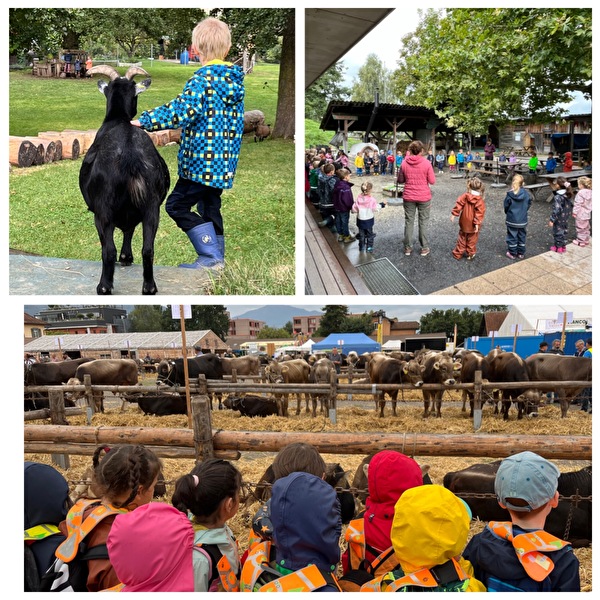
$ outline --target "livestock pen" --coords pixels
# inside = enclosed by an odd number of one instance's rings
[[[354,401],[344,400],[341,390],[346,388],[339,383],[336,424],[321,415],[314,419],[305,414],[282,417],[248,418],[229,410],[207,411],[208,401],[201,402],[211,423],[197,430],[190,426],[186,415],[156,417],[142,414],[135,404],[125,405],[115,396],[106,402],[106,413],[89,413],[85,406],[79,415],[66,415],[70,425],[58,427],[38,418],[25,426],[25,459],[51,463],[51,455],[69,454],[69,468],[58,467],[74,489],[91,463],[90,455],[98,444],[143,443],[162,456],[168,493],[163,501],[169,501],[176,478],[190,471],[206,445],[210,444],[215,455],[235,462],[244,477],[245,502],[230,524],[244,550],[250,521],[259,504],[253,494],[257,484],[280,448],[294,441],[304,441],[316,445],[327,462],[341,464],[350,481],[366,455],[379,449],[390,448],[404,452],[428,470],[433,482],[441,484],[445,473],[462,469],[474,463],[488,462],[524,449],[530,449],[545,455],[565,472],[591,464],[591,416],[575,409],[566,419],[559,419],[560,411],[555,405],[544,406],[536,419],[504,421],[485,406],[481,429],[473,434],[473,421],[461,409],[458,401],[449,402],[441,419],[422,419],[421,392],[413,390],[400,405],[398,417],[375,418],[373,395],[350,387]],[[581,563],[582,590],[591,591],[591,547],[574,549]],[[229,387],[229,392],[239,393],[235,386],[246,385],[248,390],[257,385],[257,377],[250,377],[246,383],[207,382],[205,391]],[[474,519],[470,533],[478,533],[485,524]],[[135,386],[147,390],[147,394],[157,392],[154,385]],[[108,386],[106,394],[129,391]],[[195,401],[200,388],[195,384],[190,388]],[[283,389],[266,385],[262,391]],[[208,428],[212,429],[209,436],[202,435]]]

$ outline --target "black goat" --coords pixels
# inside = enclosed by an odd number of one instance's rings
[[[166,164],[146,132],[130,123],[137,111],[137,96],[151,85],[150,78],[137,83],[132,79],[137,74],[148,75],[146,71],[138,67],[130,67],[123,78],[112,66],[100,65],[90,69],[88,73],[101,73],[110,77],[110,83],[100,80],[97,87],[106,97],[106,115],[93,143],[86,154],[79,175],[79,186],[89,210],[94,213],[96,227],[102,247],[102,275],[96,291],[100,295],[112,294],[116,257],[116,247],[114,241],[114,230],[118,227],[124,234],[119,260],[123,267],[133,264],[131,242],[136,226],[142,222],[143,234],[142,258],[143,266],[143,280],[142,295],[154,295],[158,291],[153,277],[154,243],[159,222],[160,210],[170,186],[170,175]]]

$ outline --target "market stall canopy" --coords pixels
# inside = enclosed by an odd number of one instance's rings
[[[361,333],[332,333],[321,341],[312,345],[312,352],[315,353],[321,351],[330,351],[333,347],[337,347],[340,353],[346,354],[351,351],[355,351],[359,354],[366,352],[375,352],[381,350],[381,345],[370,338],[365,334]]]
[[[309,87],[326,71],[336,63],[355,45],[394,10],[393,8],[378,8],[371,7],[362,9],[337,8],[305,9],[305,90]]]

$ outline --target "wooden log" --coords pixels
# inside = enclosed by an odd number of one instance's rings
[[[179,143],[181,139],[181,129],[171,129],[173,130],[168,130],[169,138],[169,142],[172,142]]]
[[[70,159],[75,160],[79,158],[81,149],[81,145],[77,134],[73,133],[68,133],[56,131],[46,131],[37,133],[41,137],[51,139],[60,139],[63,147],[62,155],[63,159]]]
[[[20,167],[30,167],[36,165],[40,165],[44,164],[44,146],[40,143],[36,137],[25,137],[12,135],[8,137],[9,151],[9,161],[11,165],[16,165]],[[22,164],[18,163],[22,160]]]
[[[97,129],[87,130],[84,131],[80,130],[65,129],[63,133],[68,135],[72,135],[76,136],[79,141],[80,145],[80,155],[86,154],[89,148],[93,143],[95,139],[97,133]]]
[[[40,137],[29,137],[28,140],[39,148],[41,146],[43,147],[43,151],[41,153],[41,163],[49,163],[53,162],[57,160],[57,155],[56,144],[54,140]],[[61,146],[61,154],[62,152],[62,144]]]
[[[26,411],[24,415],[24,420],[27,421],[44,419],[51,418],[51,413],[49,408],[37,409],[39,410]],[[81,408],[75,407],[69,407],[65,408],[64,412],[66,416],[78,416],[84,414],[84,412]]]
[[[322,453],[339,454],[369,454],[387,449],[396,450],[412,456],[461,456],[501,458],[526,450],[531,450],[549,459],[588,460],[592,459],[592,436],[559,436],[472,434],[449,435],[441,434],[357,432],[347,433],[280,432],[264,431],[213,431],[214,450],[277,452],[289,443],[300,442],[312,444]],[[98,427],[25,424],[24,429],[24,442],[86,443],[95,445],[125,443],[194,448],[194,432],[189,429],[124,427]]]
[[[9,136],[9,163],[12,165],[22,167],[29,167],[35,164],[36,158],[38,151],[36,146],[26,138],[14,136]]]
[[[202,461],[214,457],[214,448],[212,438],[211,404],[208,395],[200,395],[192,397],[191,408],[193,421],[194,441],[194,447],[196,460]]]

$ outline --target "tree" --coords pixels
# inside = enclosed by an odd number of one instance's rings
[[[327,305],[321,309],[324,313],[321,318],[319,327],[315,335],[322,337],[324,337],[332,333],[341,333],[348,314],[348,307],[341,305]]]
[[[484,314],[488,312],[501,312],[508,311],[509,308],[508,305],[480,305],[479,307],[479,311]]]
[[[392,71],[386,68],[383,62],[379,59],[377,55],[372,53],[368,55],[364,64],[359,68],[357,79],[355,79],[351,88],[351,97],[353,102],[373,102],[375,97],[376,92],[378,92],[380,101],[386,103],[395,103],[397,99],[391,83],[392,77]]]
[[[226,341],[229,328],[229,318],[226,311],[226,307],[222,305],[206,305],[196,306],[191,306],[192,318],[185,320],[185,324],[186,330],[195,331],[210,330],[224,341]],[[180,320],[172,317],[171,306],[161,308],[161,323],[163,331],[176,331],[180,330]]]
[[[502,123],[514,118],[530,118],[542,123],[557,118],[564,111],[558,104],[567,102],[576,90],[591,98],[592,62],[592,9],[572,8],[469,9],[429,10],[422,14],[417,30],[403,38],[398,70],[394,73],[394,85],[397,94],[406,103],[423,105],[434,110],[452,126],[468,132],[486,132],[490,122]]]
[[[305,92],[305,118],[321,122],[329,103],[332,99],[343,100],[349,99],[350,89],[343,86],[345,65],[341,62],[335,64],[322,74]]]
[[[264,326],[257,335],[257,339],[264,339],[266,340],[271,339],[292,338],[291,333],[284,328],[276,328],[268,326]]]
[[[131,332],[143,332],[162,331],[162,310],[160,306],[148,305],[140,305],[135,307],[129,314],[130,325],[129,327]]]
[[[365,313],[359,316],[347,316],[340,331],[346,333],[363,333],[367,335],[372,335],[375,327],[373,321],[372,312],[370,313]]]
[[[289,322],[286,322],[283,328],[284,329],[287,331],[290,336],[293,334],[293,325],[291,321],[287,321]]]
[[[216,9],[210,12],[228,23],[232,31],[232,43],[240,49],[267,53],[280,39],[282,44],[278,89],[277,113],[271,137],[276,138],[293,139],[295,130],[295,9]]]
[[[420,333],[433,333],[444,332],[448,338],[454,337],[454,330],[456,325],[458,341],[478,334],[481,322],[482,313],[465,307],[460,311],[457,309],[451,309],[443,310],[435,308],[428,313],[422,315],[420,322]]]

